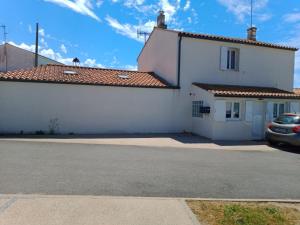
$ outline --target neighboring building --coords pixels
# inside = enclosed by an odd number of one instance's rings
[[[158,27],[153,30],[138,58],[138,71],[115,70],[53,65],[41,66],[37,68],[0,74],[0,133],[29,133],[41,130],[46,132],[53,131],[60,133],[131,133],[192,132],[216,140],[242,140],[263,139],[266,125],[281,113],[300,111],[300,95],[293,92],[295,48],[255,41],[255,28],[249,28],[248,40],[167,30],[162,13],[158,19]]]
[[[28,69],[34,67],[35,61],[35,53],[32,52],[13,45],[8,43],[1,45],[0,46],[0,72],[13,71],[11,70]],[[55,64],[57,64],[61,65],[63,64],[56,61],[38,54],[38,65]]]

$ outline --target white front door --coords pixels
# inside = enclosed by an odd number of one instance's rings
[[[259,140],[264,138],[264,110],[264,106],[263,102],[254,101],[253,104],[252,130],[252,135],[253,139]]]

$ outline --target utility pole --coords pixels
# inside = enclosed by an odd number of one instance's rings
[[[6,26],[4,25],[2,25],[0,26],[3,30],[4,45],[4,49],[5,65],[5,71],[6,73],[8,69],[7,54],[7,45],[6,47],[7,43],[7,35],[8,33],[6,31]]]
[[[40,24],[36,23],[36,33],[35,48],[35,62],[34,66],[37,67],[38,65],[38,53],[39,37],[39,25]]]

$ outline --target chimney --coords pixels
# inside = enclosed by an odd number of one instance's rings
[[[167,25],[165,23],[165,18],[164,11],[161,10],[160,9],[159,14],[157,18],[157,27],[163,29],[167,29]]]
[[[256,38],[257,28],[253,26],[247,29],[247,35],[248,33],[247,38],[249,40],[256,41]]]

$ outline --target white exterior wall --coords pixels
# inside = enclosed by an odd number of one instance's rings
[[[183,37],[181,53],[181,86],[188,86],[194,82],[217,84],[239,85],[254,86],[273,87],[285,90],[293,91],[294,67],[295,52],[286,50],[254,46],[230,43],[197,39]],[[221,46],[231,47],[239,49],[239,71],[222,71],[220,68],[220,52]]]
[[[177,84],[177,71],[178,49],[178,36],[176,32],[168,31],[164,31],[160,29],[155,28],[145,45],[143,50],[138,58],[138,70],[146,72],[152,71],[167,81],[174,86],[178,85]]]
[[[146,133],[151,132],[155,133],[166,132],[182,132],[185,128],[184,117],[177,108],[178,90],[170,89],[117,87],[82,85],[58,84],[20,82],[10,82],[0,81],[0,133],[20,133],[21,130],[25,133],[34,132],[41,130],[45,132],[49,131],[50,120],[57,119],[60,133],[67,133],[71,132],[84,134],[103,133]]]
[[[195,86],[193,86],[192,89],[192,101],[203,101],[203,106],[209,106],[211,111],[209,114],[203,114],[203,117],[192,117],[192,123],[191,121],[192,127],[192,132],[201,136],[203,136],[209,138],[213,138],[213,132],[214,116],[213,118],[214,112],[213,114],[214,108],[214,96],[210,93],[202,89]],[[191,104],[190,108],[191,106],[192,108],[192,102]]]
[[[21,69],[26,69],[34,67],[35,55],[35,54],[31,52],[14,46],[9,44],[6,44],[7,52],[7,70],[9,71]],[[0,45],[0,72],[5,71],[6,67],[6,61],[4,53],[4,45]],[[61,64],[55,61],[39,55],[38,60],[38,65],[55,64]]]

